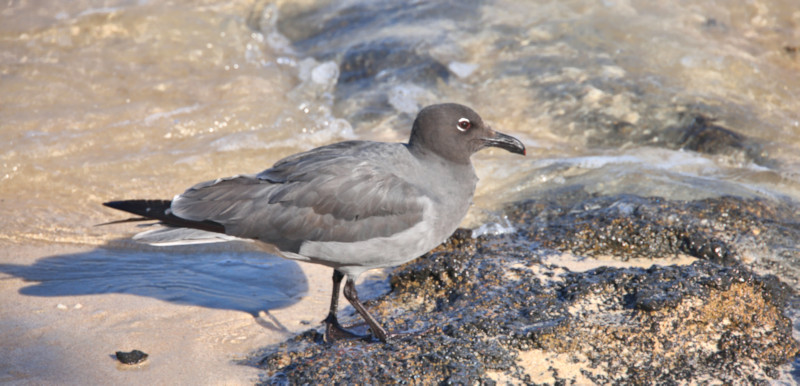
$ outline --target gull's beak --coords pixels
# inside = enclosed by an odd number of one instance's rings
[[[526,155],[526,150],[521,141],[511,136],[496,131],[490,130],[493,136],[481,138],[481,140],[483,147],[495,147],[502,148],[510,152],[523,155]]]

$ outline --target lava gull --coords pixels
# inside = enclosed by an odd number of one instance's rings
[[[437,104],[422,109],[414,121],[408,143],[387,143],[364,141],[346,141],[317,148],[287,157],[260,173],[233,176],[197,184],[171,200],[129,200],[108,202],[103,205],[162,222],[165,228],[136,235],[136,239],[156,245],[227,240],[234,238],[252,239],[267,244],[283,257],[333,267],[333,288],[329,312],[326,318],[325,340],[330,342],[340,337],[376,338],[383,342],[392,337],[370,314],[359,300],[354,282],[360,274],[368,269],[398,266],[424,254],[441,243],[455,231],[471,204],[478,179],[470,160],[471,155],[485,147],[496,147],[524,155],[526,147],[517,139],[493,130],[470,108],[457,104]],[[372,335],[358,335],[342,327],[336,318],[340,285],[345,278],[344,295],[369,326]]]

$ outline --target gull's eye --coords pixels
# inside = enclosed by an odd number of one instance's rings
[[[460,118],[457,125],[458,130],[462,131],[462,132],[466,131],[471,128],[471,123],[469,119],[465,118]]]

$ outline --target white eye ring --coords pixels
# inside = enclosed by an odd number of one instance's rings
[[[465,118],[460,118],[456,127],[459,131],[464,132],[470,129],[471,127],[471,123],[469,119]]]

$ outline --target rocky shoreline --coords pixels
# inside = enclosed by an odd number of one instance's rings
[[[787,245],[800,234],[791,205],[762,200],[725,197],[692,201],[674,201],[634,196],[594,197],[582,193],[553,195],[558,199],[532,200],[510,206],[506,211],[517,231],[501,235],[472,238],[468,230],[457,231],[449,241],[427,255],[395,270],[391,278],[392,291],[367,305],[390,331],[424,330],[386,344],[345,341],[322,345],[319,330],[310,330],[255,355],[249,362],[265,370],[264,383],[489,383],[654,383],[713,382],[758,384],[791,377],[792,364],[800,351],[800,344],[792,335],[791,304],[798,303],[793,273],[784,271],[779,276],[768,274],[788,251],[777,248],[754,248],[754,241],[767,240],[771,246]],[[572,271],[562,263],[568,259],[588,261],[609,256],[616,261],[652,258],[652,267],[621,266]],[[689,264],[673,264],[677,255],[688,257]]]

